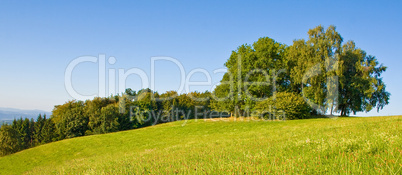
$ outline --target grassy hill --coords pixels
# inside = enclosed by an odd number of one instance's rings
[[[331,174],[347,173],[360,174],[402,174],[402,116],[387,117],[315,119],[287,121],[246,121],[241,121],[237,119],[214,121],[195,120],[175,122],[134,130],[101,135],[88,136],[65,140],[36,147],[11,155],[0,158],[0,168],[1,174],[129,174],[191,173],[225,174],[242,173],[256,173],[256,172],[285,174],[320,174],[324,173]]]

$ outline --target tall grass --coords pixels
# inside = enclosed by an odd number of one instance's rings
[[[256,121],[240,120],[230,121],[194,120],[173,122],[140,129],[109,134],[89,136],[65,140],[40,146],[11,155],[0,158],[0,174],[146,174],[252,174],[256,173],[269,174],[402,174],[402,116],[386,117],[314,119],[287,121]]]

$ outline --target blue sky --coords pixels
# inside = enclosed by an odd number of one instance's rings
[[[79,57],[105,55],[106,59],[113,56],[116,60],[115,64],[106,64],[106,73],[110,70],[117,74],[119,69],[128,70],[134,68],[141,69],[150,77],[151,57],[160,56],[175,58],[182,64],[187,74],[195,68],[206,69],[211,75],[213,84],[219,82],[223,73],[213,73],[214,70],[220,69],[229,57],[232,50],[245,43],[251,44],[260,37],[268,36],[279,42],[290,45],[294,39],[307,38],[307,30],[321,24],[325,27],[335,25],[345,41],[354,40],[358,47],[377,57],[388,69],[383,75],[388,91],[392,94],[390,104],[378,113],[374,110],[369,113],[361,113],[357,115],[400,115],[399,108],[402,104],[402,93],[398,90],[401,86],[402,64],[400,56],[402,17],[400,1],[388,1],[384,2],[372,1],[285,1],[278,2],[248,1],[120,1],[38,1],[32,2],[0,1],[0,107],[8,107],[26,109],[38,109],[51,111],[53,106],[72,99],[65,87],[65,71],[70,62]],[[84,95],[98,94],[98,64],[88,62],[77,65],[72,74],[72,83],[76,91]],[[168,61],[155,62],[155,89],[159,92],[178,89],[180,80],[180,71],[176,65]],[[127,78],[126,86],[138,90],[142,85],[139,77],[134,75]],[[206,80],[205,76],[199,73],[193,75],[192,80]],[[210,86],[200,86],[189,89],[194,90],[208,90]],[[106,83],[113,79],[106,75]]]

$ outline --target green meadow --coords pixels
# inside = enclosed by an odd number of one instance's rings
[[[64,140],[39,146],[0,158],[0,174],[402,174],[402,116],[390,116],[388,117],[337,117],[333,118],[278,121],[270,121],[254,120],[250,118],[239,118],[208,120],[203,119],[172,122],[134,130],[98,135],[87,136]]]

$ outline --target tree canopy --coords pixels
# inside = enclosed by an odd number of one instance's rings
[[[332,115],[334,111],[339,113],[343,116],[358,112],[367,112],[375,108],[379,110],[389,103],[390,93],[386,91],[381,75],[386,69],[374,56],[367,55],[365,51],[356,47],[354,41],[349,41],[343,44],[343,39],[334,26],[329,26],[326,30],[321,25],[308,31],[308,40],[300,39],[294,40],[292,45],[288,46],[267,37],[260,38],[251,45],[244,44],[238,47],[231,55],[225,64],[228,70],[224,75],[220,83],[213,92],[214,99],[211,103],[212,110],[227,111],[235,115],[249,115],[243,111],[247,109],[255,109],[256,105],[269,98],[275,98],[277,92],[290,92],[300,96],[312,107],[310,113],[319,113],[324,114],[328,112]]]

